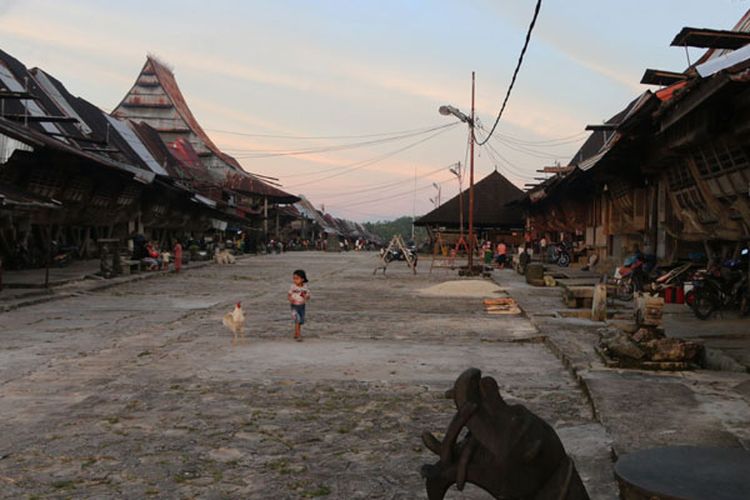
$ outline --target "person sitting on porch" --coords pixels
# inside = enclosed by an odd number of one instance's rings
[[[146,256],[142,260],[148,267],[149,270],[152,271],[158,270],[161,266],[160,252],[156,248],[154,242],[148,242],[145,247],[146,252]]]
[[[496,261],[499,267],[503,269],[507,260],[507,247],[504,241],[502,239],[498,244],[496,248],[497,258],[496,256]]]

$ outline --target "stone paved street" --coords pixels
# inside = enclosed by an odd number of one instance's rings
[[[422,430],[443,431],[452,415],[452,404],[441,396],[463,369],[472,365],[497,378],[506,399],[523,403],[554,425],[575,460],[593,498],[614,498],[609,443],[580,388],[561,363],[539,340],[539,333],[525,317],[487,316],[478,297],[455,298],[421,294],[419,290],[455,277],[446,273],[412,275],[395,263],[386,276],[372,276],[375,255],[298,253],[242,259],[235,266],[213,266],[124,285],[0,314],[0,497],[141,498],[425,498],[418,467],[434,460],[418,438]],[[306,268],[313,294],[303,343],[293,343],[286,293],[293,268]],[[240,299],[248,317],[248,339],[234,346],[220,319]],[[449,498],[488,498],[469,486],[463,494],[453,491]]]

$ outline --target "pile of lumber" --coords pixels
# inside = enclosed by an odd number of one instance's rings
[[[513,298],[507,297],[502,297],[498,298],[490,298],[484,299],[484,306],[487,313],[497,315],[516,315],[521,314],[521,310],[517,303]]]

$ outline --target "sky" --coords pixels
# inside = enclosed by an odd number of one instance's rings
[[[170,64],[192,111],[220,148],[235,156],[248,171],[278,178],[288,192],[305,195],[316,205],[337,216],[362,221],[389,219],[404,215],[422,214],[458,193],[459,183],[448,167],[467,158],[467,126],[437,112],[439,105],[450,104],[469,113],[472,70],[476,72],[476,111],[480,123],[489,128],[497,115],[533,12],[535,0],[362,0],[170,1],[0,0],[0,47],[30,67],[40,67],[63,82],[69,90],[110,112],[129,90],[149,53]],[[750,7],[750,0],[544,0],[526,57],[503,118],[489,145],[476,150],[475,177],[479,179],[496,169],[520,187],[539,176],[536,169],[559,162],[565,165],[585,139],[584,126],[606,120],[651,86],[638,84],[646,68],[681,71],[703,51],[668,46],[682,26],[730,29]]]

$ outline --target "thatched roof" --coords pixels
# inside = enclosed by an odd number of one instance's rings
[[[524,196],[524,192],[496,170],[475,184],[474,189],[474,224],[476,228],[496,229],[524,228],[524,215],[521,207],[516,204],[509,206],[508,204]],[[458,228],[460,224],[459,196],[457,195],[434,210],[415,221],[415,225],[422,226],[443,226],[449,228]],[[468,228],[468,216],[469,198],[468,189],[463,193],[464,215],[464,226]]]

